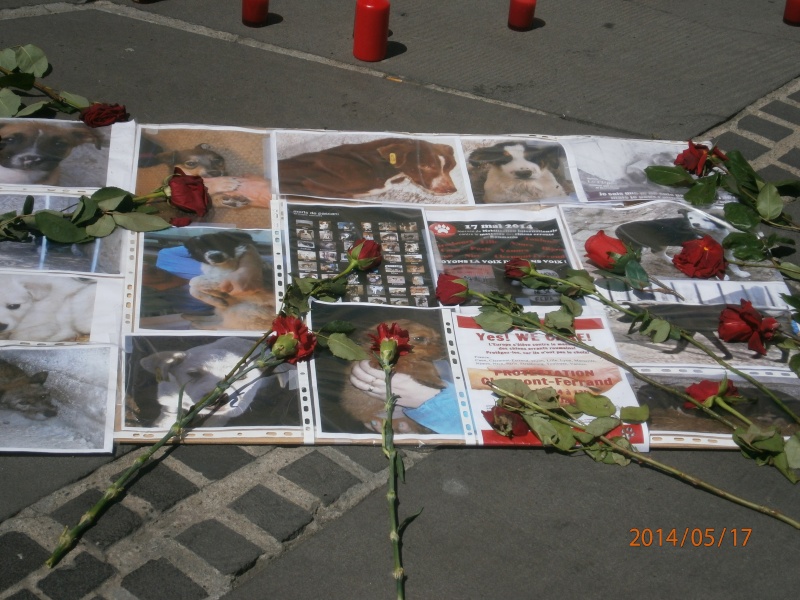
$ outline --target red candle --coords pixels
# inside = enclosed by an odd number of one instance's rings
[[[363,61],[372,62],[383,60],[386,54],[388,40],[390,5],[389,0],[357,0],[355,13],[353,55],[358,59]]]
[[[247,26],[256,27],[265,25],[268,17],[269,0],[242,0],[242,23]]]
[[[783,19],[786,24],[796,26],[800,26],[800,0],[786,0],[785,9]]]
[[[533,26],[535,9],[536,5],[536,0],[510,0],[509,14],[508,19],[508,27],[513,30],[520,31],[530,30]]]

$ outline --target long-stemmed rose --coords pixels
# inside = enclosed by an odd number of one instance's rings
[[[600,230],[585,241],[585,246],[586,256],[600,268],[614,273],[621,274],[625,274],[625,267],[630,260],[638,260],[638,254],[619,239],[607,235],[604,230]]]
[[[689,139],[688,144],[688,148],[681,152],[675,159],[674,164],[682,167],[692,174],[699,176],[707,175],[710,170],[720,163],[728,160],[727,156],[715,146],[711,148],[703,144],[698,144]]]
[[[389,462],[387,498],[390,518],[390,538],[393,550],[394,566],[392,576],[395,581],[397,598],[401,600],[405,597],[405,575],[402,562],[401,537],[404,529],[419,513],[408,518],[401,524],[398,515],[397,481],[399,476],[403,480],[404,468],[401,455],[397,451],[394,445],[393,414],[397,398],[392,391],[392,378],[395,366],[400,357],[412,351],[412,347],[409,343],[409,333],[394,323],[390,326],[382,322],[377,328],[377,335],[369,334],[373,341],[371,348],[383,370],[386,390],[384,411],[386,415],[383,421],[382,432],[382,449]]]
[[[130,120],[130,115],[124,105],[99,103],[94,103],[80,111],[80,120],[88,126],[93,128],[107,126],[111,125],[118,122],[124,122]]]

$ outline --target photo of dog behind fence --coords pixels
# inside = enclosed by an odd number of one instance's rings
[[[388,325],[394,323],[408,331],[412,351],[398,360],[392,382],[392,390],[398,397],[393,416],[394,433],[411,437],[438,434],[454,439],[462,439],[464,432],[454,386],[453,372],[448,360],[440,311],[385,306],[317,303],[312,309],[312,326],[317,329],[329,321],[340,320],[351,322],[357,329],[349,337],[368,352],[378,325],[383,321]],[[318,352],[314,361],[318,436],[349,437],[368,434],[379,436],[385,414],[385,400],[386,390],[383,372],[374,359],[352,362],[337,358],[326,352]]]
[[[500,204],[573,202],[577,200],[574,186],[570,178],[565,151],[558,142],[520,138],[476,138],[464,137],[461,143],[466,157],[473,196],[477,204]]]
[[[214,128],[180,128],[146,127],[141,130],[138,148],[137,163],[136,194],[145,194],[162,185],[165,178],[177,169],[188,175],[201,176],[212,200],[208,214],[196,220],[207,223],[228,223],[243,228],[265,228],[271,226],[271,181],[266,176],[270,159],[270,134],[264,131]],[[178,216],[178,211],[164,216]]]
[[[273,270],[272,233],[268,230],[243,230],[188,227],[149,233],[145,234],[141,264],[141,291],[139,299],[138,327],[142,329],[169,330],[218,330],[265,331],[271,324],[276,312]]]

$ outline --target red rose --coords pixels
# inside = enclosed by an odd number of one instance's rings
[[[704,176],[713,165],[708,165],[709,152],[715,157],[723,161],[727,161],[727,156],[715,146],[710,150],[707,146],[700,144],[696,144],[689,140],[689,147],[678,155],[673,164],[684,167],[689,172],[698,176]]]
[[[189,225],[194,221],[189,217],[174,217],[169,220],[170,225],[177,227],[184,227]]]
[[[727,265],[724,255],[723,246],[707,234],[704,238],[684,242],[682,251],[673,257],[672,262],[679,270],[690,277],[697,278],[707,278],[714,277],[723,278]]]
[[[505,264],[505,276],[508,278],[517,280],[525,278],[535,272],[535,269],[531,262],[523,259],[516,258],[509,261]]]
[[[456,305],[466,303],[469,299],[469,286],[467,280],[452,275],[443,273],[439,275],[435,294],[440,303],[444,305]]]
[[[748,348],[763,355],[767,353],[763,342],[773,339],[779,328],[779,323],[773,317],[764,317],[752,307],[752,303],[741,299],[741,307],[729,306],[722,310],[719,319],[718,333],[721,339],[726,342],[748,342]]]
[[[203,182],[202,177],[193,175],[185,175],[179,168],[175,168],[175,173],[169,180],[168,184],[170,192],[169,197],[169,203],[173,206],[181,210],[202,216],[206,214],[211,202],[208,192]]]
[[[81,111],[80,118],[86,125],[93,128],[107,126],[117,122],[127,121],[130,117],[124,105],[113,104],[94,103],[87,108]]]
[[[366,271],[377,267],[382,262],[381,245],[373,241],[362,238],[356,241],[352,247],[348,251],[348,257],[351,262],[355,263],[358,270]]]
[[[409,343],[409,335],[408,331],[401,328],[394,322],[389,328],[384,322],[377,326],[377,335],[369,334],[373,341],[372,351],[379,353],[381,364],[386,365],[394,364],[399,356],[405,355],[412,351],[412,347]]]
[[[515,436],[523,436],[527,434],[530,428],[520,414],[495,405],[491,410],[481,411],[486,420],[498,434],[511,438]]]
[[[722,382],[704,380],[700,382],[692,384],[685,389],[686,393],[698,402],[703,403],[709,398],[720,395],[720,389]],[[732,382],[725,380],[726,386],[725,392],[721,395],[724,397],[738,396],[738,390]],[[688,401],[684,402],[684,408],[691,409],[699,408],[696,405]]]
[[[609,236],[604,233],[604,229],[591,236],[586,240],[585,245],[586,256],[600,268],[613,271],[624,256],[628,255],[629,250],[625,244],[620,240]]]
[[[309,331],[301,319],[291,316],[279,316],[273,321],[272,330],[267,342],[276,358],[285,359],[288,363],[293,364],[306,359],[312,355],[317,342],[315,334]]]

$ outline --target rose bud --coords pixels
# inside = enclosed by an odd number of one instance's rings
[[[506,409],[502,407],[495,406],[492,409],[480,412],[496,433],[509,438],[526,435],[530,429],[524,419],[517,413]]]
[[[611,271],[615,271],[620,270],[624,273],[624,265],[630,258],[634,258],[634,254],[621,240],[609,236],[605,234],[604,229],[586,239],[585,246],[586,256],[600,268]]]
[[[352,247],[348,251],[348,257],[351,263],[355,263],[357,270],[366,271],[375,268],[382,262],[381,245],[372,240],[362,239],[356,241]]]
[[[272,333],[266,341],[271,349],[273,356],[279,359],[283,359],[290,364],[295,364],[299,361],[309,358],[313,353],[317,341],[315,335],[309,331],[301,319],[291,316],[278,316],[272,323]]]
[[[672,258],[672,262],[679,270],[690,277],[697,278],[707,278],[714,277],[723,278],[727,267],[727,262],[724,257],[724,248],[710,236],[707,235],[700,239],[687,241],[682,244],[683,250]]]
[[[779,328],[779,323],[773,317],[764,317],[752,307],[752,302],[745,300],[741,300],[741,307],[729,306],[720,312],[718,333],[721,339],[726,342],[748,342],[748,348],[763,355],[767,354],[764,342],[773,339]]]
[[[80,120],[90,127],[96,128],[111,125],[117,122],[121,122],[129,120],[130,116],[127,112],[125,105],[113,104],[94,103],[80,112]]]
[[[175,168],[175,174],[170,177],[168,183],[168,196],[170,205],[181,210],[202,216],[206,214],[211,202],[206,188],[201,177],[193,175],[185,175],[181,169]]]
[[[401,328],[394,322],[389,328],[385,323],[380,323],[377,328],[377,335],[368,335],[373,341],[371,350],[379,354],[381,365],[390,365],[395,364],[399,356],[406,355],[413,349],[409,343],[409,335],[408,331]]]
[[[515,258],[505,263],[505,276],[510,279],[519,280],[536,273],[536,269],[530,261],[517,258]]]
[[[733,383],[726,380],[719,382],[707,380],[700,381],[702,382],[692,384],[685,389],[686,393],[702,404],[709,406],[713,403],[706,404],[707,400],[716,396],[730,397],[739,396],[738,391]],[[696,405],[688,401],[684,402],[684,408],[689,409],[698,409]],[[725,391],[720,390],[725,383]]]
[[[467,280],[445,273],[441,273],[438,278],[435,294],[440,303],[444,305],[456,305],[466,303],[469,299],[469,286]]]
[[[685,168],[688,172],[698,176],[704,176],[710,171],[714,164],[708,164],[709,154],[723,161],[727,161],[727,156],[715,146],[709,151],[708,147],[702,144],[696,144],[689,140],[687,149],[680,153],[675,159],[674,164]]]

